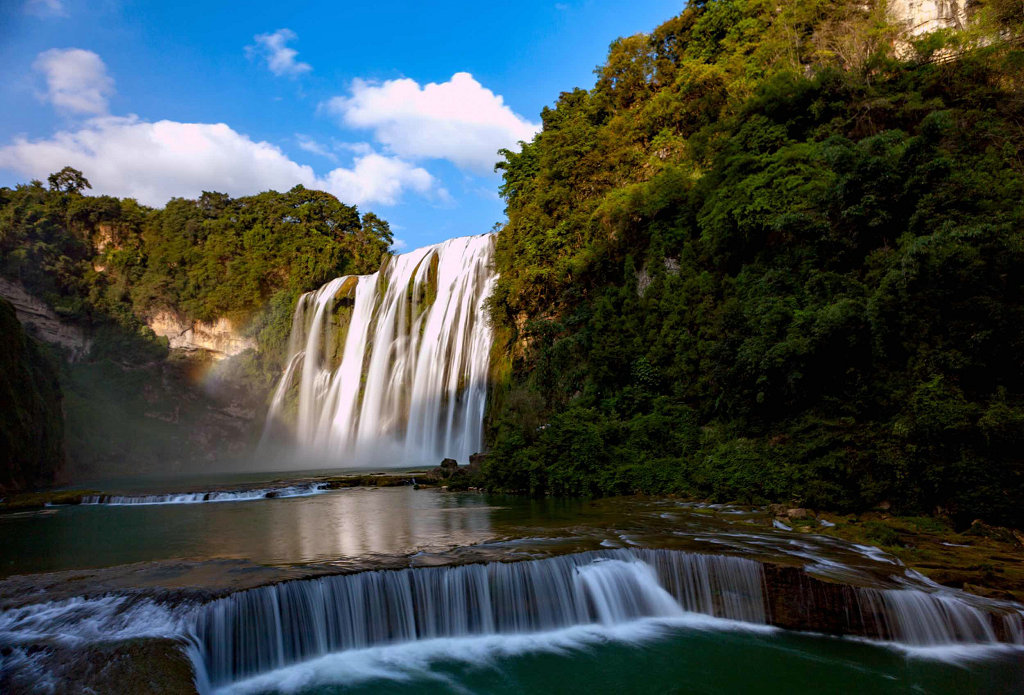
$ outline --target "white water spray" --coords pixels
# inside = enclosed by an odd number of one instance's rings
[[[289,402],[295,403],[295,436],[304,457],[336,466],[433,464],[448,456],[463,462],[482,448],[482,429],[492,335],[484,304],[497,279],[492,267],[495,239],[493,234],[454,239],[387,259],[377,274],[341,277],[300,298],[294,316],[288,365],[274,395],[267,423],[267,433],[285,420]]]

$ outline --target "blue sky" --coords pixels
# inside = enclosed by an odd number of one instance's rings
[[[130,0],[9,0],[0,3],[0,86],[6,107],[0,111],[0,185],[11,186],[71,164],[83,170],[97,192],[133,196],[157,206],[174,194],[193,198],[205,188],[239,195],[300,184],[325,189],[391,222],[400,247],[412,248],[454,236],[484,232],[504,217],[493,172],[494,150],[531,136],[543,107],[552,104],[560,91],[593,85],[593,68],[603,61],[609,43],[618,36],[646,32],[682,9],[681,0],[579,0],[494,3],[436,2],[134,2]]]

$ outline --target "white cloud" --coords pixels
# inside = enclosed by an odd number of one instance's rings
[[[335,168],[326,175],[323,186],[344,201],[352,201],[358,203],[375,202],[387,205],[396,203],[406,188],[421,194],[430,193],[437,181],[424,169],[397,158],[372,153],[355,157],[353,169]],[[438,187],[433,193],[443,199],[447,198],[447,190]]]
[[[76,48],[52,49],[39,54],[33,64],[33,68],[44,75],[47,89],[46,99],[59,109],[69,112],[98,115],[107,113],[108,97],[114,93],[114,82],[107,74],[103,60],[94,52]]]
[[[147,122],[134,117],[94,117],[75,131],[60,131],[48,139],[32,140],[17,137],[12,144],[0,148],[0,166],[40,180],[68,164],[84,172],[96,192],[136,198],[144,204],[159,206],[172,197],[195,197],[207,189],[238,195],[250,194],[269,189],[288,190],[297,184],[329,191],[348,204],[395,204],[406,191],[444,198],[447,194],[426,170],[398,158],[372,153],[356,156],[352,168],[336,168],[319,178],[310,167],[293,162],[277,147],[266,142],[257,142],[221,123]]]
[[[272,33],[256,35],[254,39],[257,45],[246,47],[246,51],[249,56],[259,56],[265,59],[268,68],[274,75],[294,77],[313,70],[310,64],[295,60],[299,52],[285,45],[290,41],[297,39],[297,35],[292,31],[285,28]]]
[[[69,15],[63,5],[62,0],[27,0],[24,6],[25,12],[31,14],[41,17],[66,17]]]
[[[445,83],[429,83],[422,87],[416,81],[407,78],[391,80],[378,84],[357,79],[352,83],[349,97],[334,97],[322,105],[326,111],[339,117],[343,124],[350,127],[373,129],[375,138],[393,153],[402,157],[447,159],[460,167],[487,174],[499,158],[497,151],[502,148],[514,148],[520,140],[529,141],[540,128],[512,111],[504,102],[502,97],[485,88],[468,73],[460,71]]]
[[[297,134],[296,141],[300,149],[313,154],[324,157],[332,161],[337,161],[337,156],[327,147],[309,136]]]
[[[408,243],[402,239],[394,238],[392,244],[391,248],[395,251],[400,251],[404,250],[408,248]]]

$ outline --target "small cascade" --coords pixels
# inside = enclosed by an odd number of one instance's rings
[[[988,644],[1000,641],[996,634],[990,612],[980,607],[972,605],[958,595],[940,592],[926,592],[914,589],[900,589],[886,590],[860,589],[860,602],[878,617],[876,624],[879,638],[899,642],[906,645],[923,647],[956,644]],[[1012,613],[1003,616],[1009,643],[1014,641],[1014,631],[1019,630],[1020,614]]]
[[[215,686],[331,652],[431,638],[542,632],[582,624],[614,625],[642,618],[676,618],[686,611],[765,624],[762,565],[750,560],[720,556],[706,556],[666,550],[613,550],[583,553],[534,561],[370,572],[290,582],[239,593],[207,605],[198,615],[194,631],[209,683]]]
[[[213,502],[231,502],[275,498],[303,497],[318,494],[326,490],[326,483],[312,483],[276,488],[267,488],[233,491],[217,491],[139,495],[83,495],[80,505],[101,505],[122,506],[190,504]]]
[[[482,427],[492,335],[484,304],[496,281],[492,263],[495,240],[493,234],[455,239],[386,259],[379,271],[371,275],[339,277],[300,298],[294,313],[288,364],[272,399],[263,438],[265,444],[289,422],[302,455],[316,461],[344,465],[402,465],[435,464],[445,456],[465,462],[471,454],[482,449]]]

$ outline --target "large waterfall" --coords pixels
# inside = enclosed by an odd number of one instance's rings
[[[286,420],[294,419],[294,432],[302,455],[319,463],[338,465],[402,465],[435,464],[447,456],[464,462],[482,447],[482,428],[492,336],[484,305],[496,280],[492,265],[495,237],[489,234],[455,239],[386,259],[379,271],[371,275],[339,277],[300,298],[293,319],[289,361],[273,398],[264,439]]]

